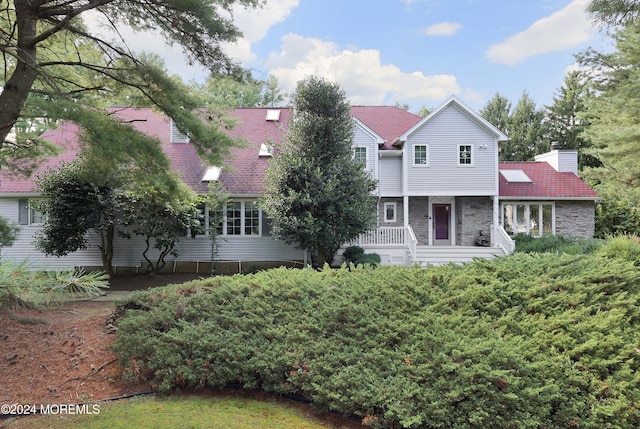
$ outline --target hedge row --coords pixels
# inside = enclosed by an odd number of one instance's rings
[[[437,428],[633,428],[640,427],[640,338],[638,329],[640,320],[640,272],[632,261],[603,256],[538,255],[518,254],[508,258],[432,268],[381,267],[316,271],[280,269],[250,275],[211,279],[134,294],[125,304],[115,348],[130,378],[151,380],[164,390],[225,386],[232,383],[279,393],[301,394],[323,408],[362,417],[372,427]]]

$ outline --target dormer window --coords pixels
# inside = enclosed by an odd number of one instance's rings
[[[174,143],[188,143],[189,141],[189,137],[181,131],[179,129],[176,125],[172,119],[171,121],[171,142]]]

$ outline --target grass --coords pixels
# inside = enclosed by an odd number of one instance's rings
[[[244,429],[264,428],[293,429],[344,429],[358,427],[357,422],[348,422],[340,423],[336,421],[342,419],[324,419],[308,406],[297,406],[291,402],[274,398],[268,399],[255,399],[232,394],[230,395],[187,395],[163,397],[139,397],[108,403],[99,403],[99,415],[41,416],[22,417],[11,422],[7,428],[14,429],[28,428],[33,429],[103,429],[134,428],[139,429],[166,428],[185,429],[189,428]]]

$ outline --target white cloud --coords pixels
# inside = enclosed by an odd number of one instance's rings
[[[527,29],[510,37],[503,42],[492,45],[484,55],[494,62],[511,66],[518,64],[529,57],[555,51],[569,49],[589,40],[594,32],[591,21],[584,10],[591,0],[574,0],[564,8],[534,23]]]
[[[244,35],[235,42],[222,45],[225,53],[235,60],[247,66],[257,57],[251,50],[252,44],[261,40],[265,37],[271,27],[285,20],[294,8],[298,6],[300,0],[279,0],[275,2],[269,2],[263,8],[251,9],[240,7],[233,9],[233,21],[236,26]],[[164,60],[170,74],[180,75],[185,81],[194,80],[203,80],[209,73],[206,69],[198,64],[189,64],[187,58],[179,44],[167,45],[158,32],[149,31],[141,32],[135,32],[130,27],[122,26],[118,31],[130,50],[134,52],[152,52],[160,55]],[[94,11],[90,11],[85,14],[85,21],[91,29],[106,37],[120,39],[110,28],[104,26],[105,22],[103,17]]]
[[[422,30],[421,33],[430,36],[452,36],[458,32],[462,27],[462,25],[458,23],[448,22],[443,22],[441,23],[434,24]]]
[[[237,42],[233,43],[225,44],[224,50],[229,56],[246,65],[255,60],[256,56],[251,50],[251,45],[261,40],[265,37],[272,26],[284,21],[299,4],[299,0],[277,0],[279,1],[268,2],[264,7],[255,9],[239,8],[234,9],[233,18],[234,22],[243,35]]]
[[[270,54],[266,64],[272,74],[279,78],[279,84],[287,91],[293,91],[298,81],[310,75],[320,76],[340,84],[347,94],[353,104],[392,104],[396,102],[423,105],[441,101],[453,94],[458,94],[461,90],[454,75],[437,75],[427,76],[418,71],[407,73],[392,64],[382,64],[379,51],[373,49],[351,50],[342,49],[334,43],[289,33],[281,38],[281,50]]]

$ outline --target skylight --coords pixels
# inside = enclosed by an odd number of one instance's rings
[[[259,153],[259,157],[271,157],[273,154],[270,145],[263,143],[262,142]]]
[[[280,117],[280,110],[273,110],[269,109],[271,110],[267,110],[266,117],[266,121],[271,121],[275,122],[279,121]]]
[[[531,183],[533,182],[527,175],[523,170],[499,170],[501,175],[505,178],[507,182],[512,183]]]
[[[201,181],[204,182],[212,182],[218,181],[219,178],[221,173],[221,167],[215,166],[212,166],[208,167]]]

